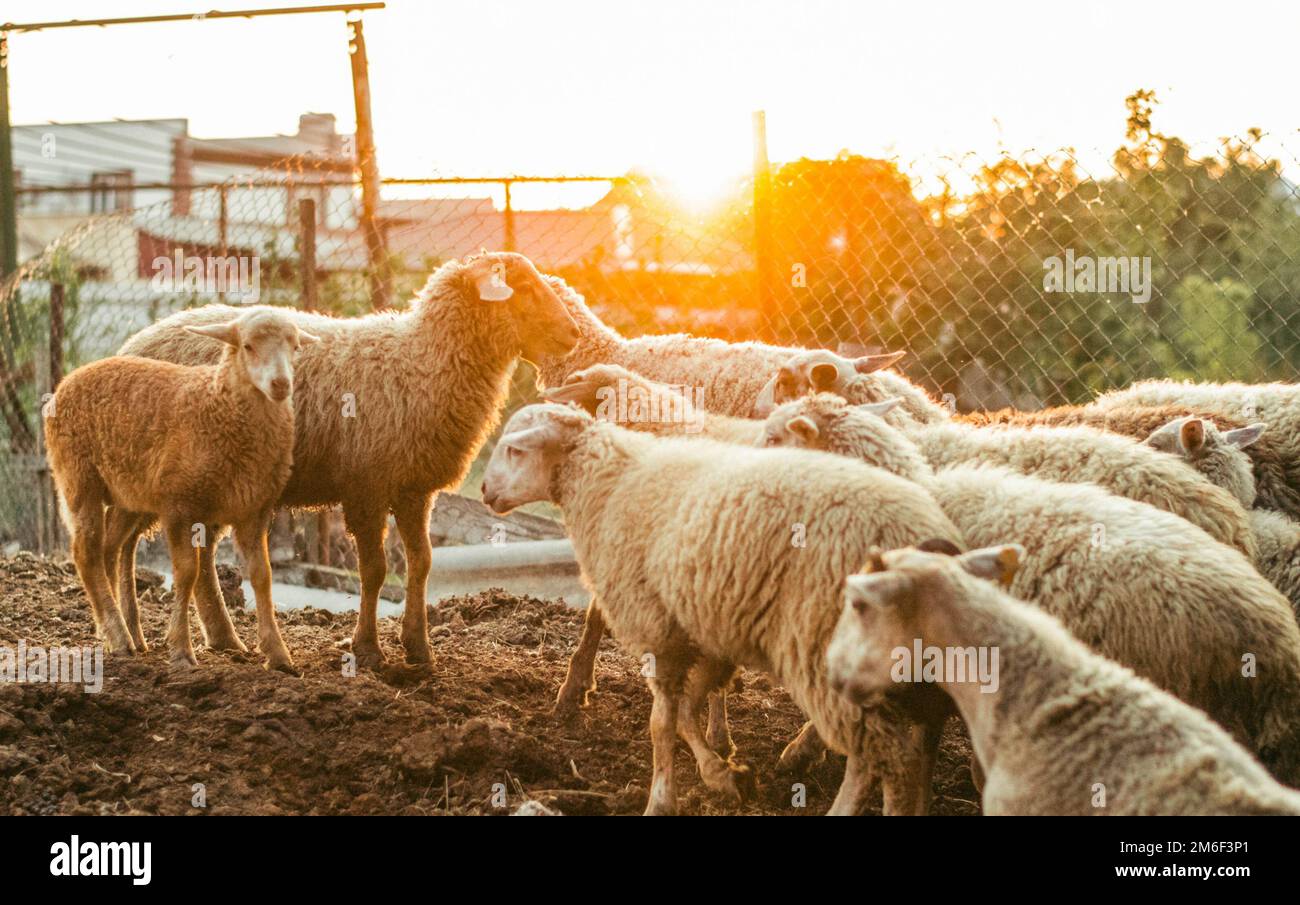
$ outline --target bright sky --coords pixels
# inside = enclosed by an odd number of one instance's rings
[[[1202,143],[1258,125],[1299,151],[1295,69],[1300,3],[1284,2],[1146,4],[1134,2],[856,2],[852,0],[686,0],[425,2],[389,0],[387,10],[365,14],[375,126],[382,172],[391,176],[620,173],[637,166],[655,172],[698,198],[751,166],[751,111],[767,110],[770,157],[826,156],[842,149],[903,157],[1066,147],[1110,151],[1122,140],[1125,95],[1138,86],[1159,92],[1158,128]],[[58,30],[11,37],[11,101],[15,123],[187,116],[195,136],[218,137],[295,131],[300,111],[334,112],[345,132],[354,127],[343,14]],[[83,0],[9,0],[0,15],[17,22],[197,11],[218,0],[111,2]],[[219,9],[293,4],[296,0],[219,0]]]

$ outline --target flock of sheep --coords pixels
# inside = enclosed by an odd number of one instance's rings
[[[846,757],[845,776],[830,813],[858,814],[879,782],[887,815],[926,813],[942,726],[956,712],[969,728],[985,813],[1299,813],[1300,736],[1300,386],[1142,383],[1079,407],[957,415],[892,370],[897,354],[847,359],[830,352],[673,335],[624,338],[602,323],[571,288],[516,254],[488,253],[439,267],[408,311],[343,320],[286,309],[211,306],[180,312],[141,331],[114,357],[81,368],[63,380],[45,414],[48,447],[78,570],[108,649],[145,651],[135,596],[134,559],[138,537],[160,523],[173,559],[175,593],[167,646],[175,668],[196,666],[187,615],[192,596],[208,647],[244,649],[221,602],[213,554],[220,533],[233,526],[257,600],[259,646],[272,668],[294,670],[273,610],[265,534],[275,507],[340,505],[357,548],[363,595],[352,650],[362,666],[382,663],[375,612],[386,569],[383,541],[390,512],[406,549],[407,594],[400,638],[409,662],[429,661],[425,590],[432,555],[427,525],[435,493],[458,486],[500,417],[518,357],[536,363],[547,401],[518,409],[509,420],[484,472],[483,501],[498,513],[541,499],[559,505],[593,600],[556,705],[579,708],[593,689],[595,651],[606,626],[643,664],[650,688],[653,767],[647,814],[676,811],[673,752],[685,740],[707,788],[739,801],[753,783],[727,732],[726,694],[739,668],[766,671],[786,689],[810,720],[781,757],[796,765],[831,749]],[[904,653],[939,650],[921,682],[898,668]],[[610,399],[631,397],[633,413],[672,412],[681,417],[610,416]],[[993,664],[995,676],[969,674],[976,662]]]

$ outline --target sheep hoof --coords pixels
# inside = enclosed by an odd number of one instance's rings
[[[358,643],[354,640],[352,647],[352,652],[355,658],[357,666],[373,670],[378,670],[387,664],[387,660],[375,641]]]
[[[571,686],[566,685],[561,688],[552,711],[553,716],[561,718],[570,718],[575,716],[582,710],[589,706],[588,696],[593,689],[575,685]]]
[[[206,645],[209,650],[216,651],[228,651],[247,652],[249,648],[236,636],[233,635],[228,638],[214,639],[209,639]]]
[[[716,729],[711,724],[706,733],[706,742],[712,750],[725,760],[729,759],[737,750],[727,727]]]
[[[169,669],[178,672],[187,672],[197,667],[197,660],[193,651],[173,651],[170,656],[169,665]]]
[[[757,789],[756,781],[752,770],[746,765],[727,762],[719,765],[720,769],[712,775],[703,777],[706,786],[728,798],[734,804],[741,804],[755,797]]]
[[[293,662],[290,658],[286,657],[281,658],[271,657],[266,662],[265,667],[270,670],[277,671],[291,676],[302,677],[302,672]]]
[[[109,631],[104,634],[103,639],[106,653],[130,656],[136,653],[137,649],[129,634],[124,631],[118,632]]]
[[[137,637],[133,635],[131,640],[136,653],[144,653],[149,650],[149,646],[142,636]]]
[[[405,653],[405,663],[413,665],[419,665],[430,664],[432,661],[432,650],[426,639],[423,644],[403,642]]]
[[[810,725],[806,725],[798,735],[788,743],[778,759],[779,768],[788,772],[804,772],[824,758],[826,750],[820,738]]]

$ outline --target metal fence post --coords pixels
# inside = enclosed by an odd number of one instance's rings
[[[759,310],[766,319],[772,315],[774,298],[771,277],[771,177],[767,149],[765,112],[760,110],[753,113],[753,208],[756,299]]]

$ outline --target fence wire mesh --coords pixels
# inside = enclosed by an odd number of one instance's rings
[[[965,409],[1079,402],[1102,390],[1150,377],[1254,381],[1291,379],[1300,356],[1300,200],[1291,178],[1300,164],[1285,142],[1252,132],[1204,150],[1156,133],[1137,115],[1124,146],[1108,156],[1070,151],[1014,156],[879,160],[844,153],[831,160],[800,159],[761,171],[708,211],[685,210],[651,180],[632,176],[600,180],[386,180],[386,194],[376,213],[386,253],[376,261],[360,226],[360,187],[351,177],[301,159],[220,186],[168,186],[166,201],[78,220],[0,288],[0,541],[34,545],[54,515],[43,493],[40,403],[50,389],[52,360],[64,370],[110,354],[138,329],[181,308],[217,301],[304,305],[346,316],[370,311],[380,286],[400,308],[440,262],[484,249],[517,250],[575,286],[604,320],[627,334],[677,331],[839,350],[905,349],[907,376]],[[23,194],[19,231],[38,239],[70,221],[42,213],[41,192]],[[580,187],[598,198],[584,205],[563,207],[562,192]],[[511,200],[527,187],[534,196],[526,208]],[[304,246],[314,251],[314,268],[304,266]]]

